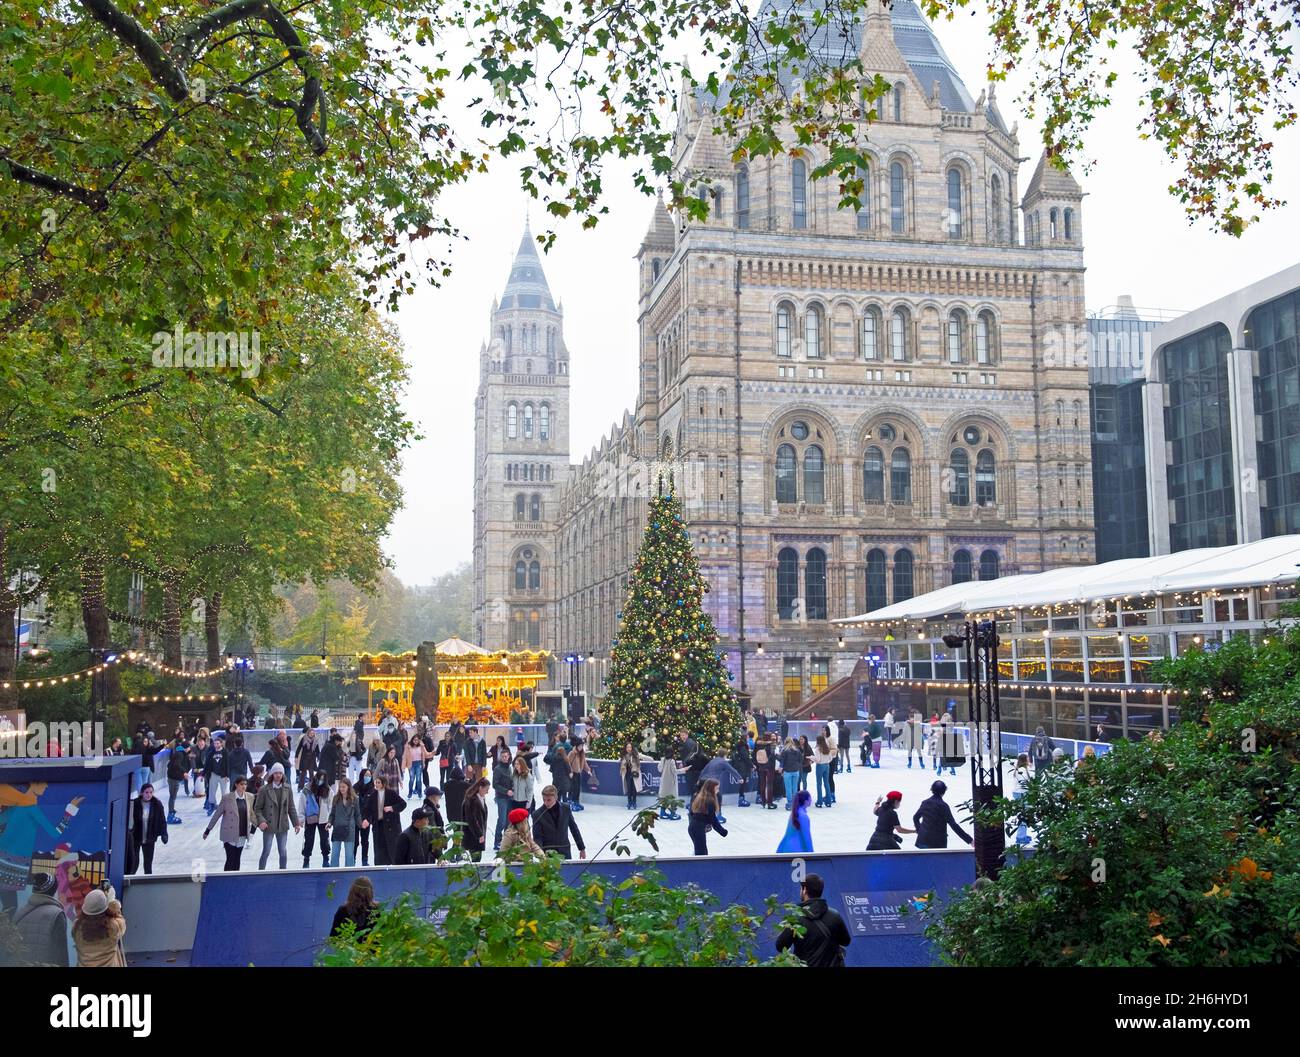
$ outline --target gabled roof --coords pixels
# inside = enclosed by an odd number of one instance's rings
[[[527,222],[521,240],[500,305],[500,309],[521,308],[542,308],[556,310],[529,225]]]

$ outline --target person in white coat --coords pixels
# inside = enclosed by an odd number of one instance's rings
[[[668,797],[676,798],[679,794],[679,785],[678,778],[680,771],[671,753],[666,752],[659,762],[660,776],[658,796],[661,801]],[[680,820],[680,814],[675,810],[670,813],[660,804],[658,818],[666,820]]]
[[[903,747],[907,754],[908,760],[907,765],[910,770],[912,766],[912,758],[914,753],[923,770],[925,766],[923,751],[925,738],[925,725],[919,712],[913,711],[903,725],[902,736]]]

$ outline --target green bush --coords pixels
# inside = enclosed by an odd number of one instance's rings
[[[1272,629],[1266,645],[1235,637],[1214,654],[1197,651],[1163,666],[1160,677],[1189,692],[1180,723],[1167,734],[1115,745],[1110,753],[1074,771],[1064,766],[1034,780],[1024,800],[999,804],[1004,818],[1018,810],[1037,834],[1037,853],[1026,859],[1013,858],[995,881],[980,881],[937,910],[926,931],[947,963],[970,966],[1037,965],[1202,966],[1297,964],[1300,956],[1300,628]]]

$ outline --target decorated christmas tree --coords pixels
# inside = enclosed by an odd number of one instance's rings
[[[740,713],[718,645],[715,626],[701,605],[708,584],[699,571],[679,501],[670,486],[667,494],[662,493],[652,500],[645,535],[630,577],[617,639],[613,643],[611,668],[602,710],[601,754],[620,751],[626,741],[643,747],[646,728],[653,728],[658,755],[671,751],[679,731],[686,730],[707,753],[732,743],[740,726]]]

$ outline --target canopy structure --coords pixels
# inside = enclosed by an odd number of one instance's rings
[[[1194,549],[1156,557],[1124,559],[1092,566],[1071,566],[1045,572],[955,584],[862,614],[831,621],[840,626],[862,627],[950,617],[956,619],[1012,610],[1193,590],[1206,592],[1295,582],[1300,575],[1300,535],[1286,535],[1227,547]]]
[[[471,720],[482,722],[507,721],[512,708],[521,705],[525,691],[531,692],[548,677],[548,653],[544,651],[490,651],[454,636],[434,645],[434,662],[439,687],[438,721]],[[413,694],[419,663],[415,650],[399,654],[361,654],[359,680],[367,685],[369,707],[372,719],[377,717],[376,691],[381,695],[378,704],[404,720],[414,718]]]

